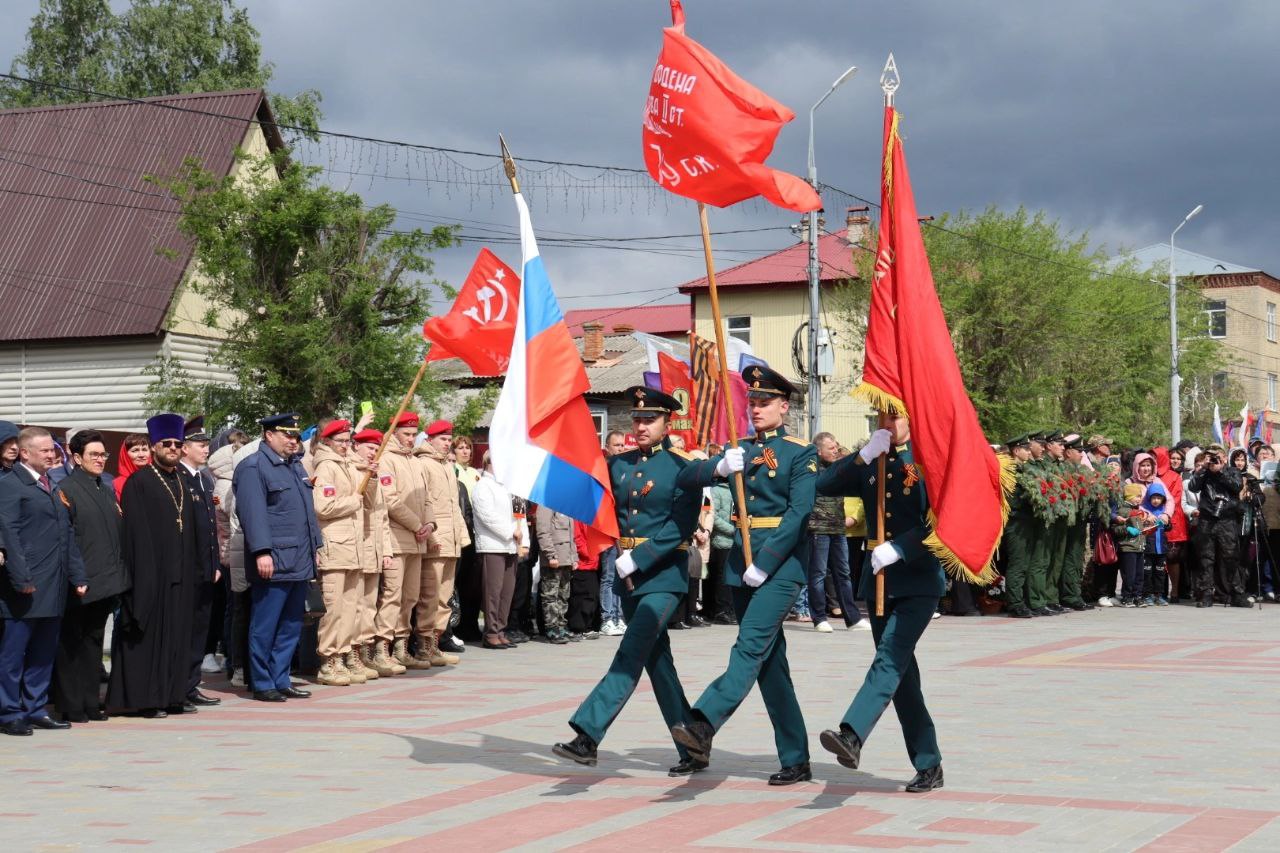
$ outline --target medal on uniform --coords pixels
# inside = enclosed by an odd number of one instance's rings
[[[918,468],[914,463],[909,463],[904,466],[904,486],[908,488],[912,487],[920,480],[920,476]]]
[[[647,494],[651,491],[655,484],[652,480],[646,482],[640,492],[641,497],[647,496]]]

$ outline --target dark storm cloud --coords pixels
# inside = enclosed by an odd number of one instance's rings
[[[1163,240],[1191,207],[1204,202],[1205,213],[1179,235],[1182,246],[1280,274],[1275,208],[1279,73],[1272,59],[1280,5],[1269,3],[1076,2],[763,2],[759,0],[687,0],[688,30],[744,76],[793,108],[800,117],[782,133],[771,164],[803,175],[808,107],[849,63],[860,66],[859,75],[824,105],[818,116],[818,165],[823,181],[875,199],[881,122],[878,76],[888,50],[894,51],[904,80],[898,99],[919,208],[930,213],[988,206],[1037,208],[1107,245],[1135,247]],[[327,128],[468,149],[493,150],[500,129],[520,156],[639,167],[639,116],[668,8],[664,0],[560,0],[453,3],[449,2],[248,1],[282,92],[314,87],[324,92]],[[607,297],[609,292],[670,287],[702,273],[699,258],[554,247],[543,252],[559,291],[569,307],[637,301],[657,295]],[[530,193],[537,228],[612,235],[688,233],[697,229],[693,208],[680,202],[651,215],[615,203],[585,216],[579,203],[542,203]],[[388,201],[403,209],[512,226],[515,212],[506,196],[476,204],[403,183],[355,180],[351,186],[372,201]],[[789,243],[792,214],[746,206],[712,214],[714,228],[780,226],[778,231],[718,239],[718,248],[771,250]],[[7,8],[0,49],[12,54],[36,2],[30,0]],[[473,244],[441,254],[439,272],[457,282],[477,250]],[[840,225],[843,211],[828,211],[828,227]],[[499,254],[516,263],[517,249],[503,245]],[[726,251],[722,265],[743,257]]]

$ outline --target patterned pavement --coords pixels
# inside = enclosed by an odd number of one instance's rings
[[[754,693],[716,739],[712,770],[684,780],[665,776],[675,754],[644,683],[603,744],[598,768],[567,766],[550,755],[549,744],[570,735],[565,720],[604,670],[617,640],[603,638],[560,648],[535,643],[507,653],[468,649],[461,665],[345,688],[316,688],[314,698],[276,707],[248,701],[219,681],[205,686],[225,703],[195,715],[148,721],[124,718],[0,741],[0,838],[6,851],[105,849],[315,851],[462,850],[767,850],[900,849],[1161,851],[1280,850],[1280,718],[1280,610],[1109,609],[1044,619],[946,618],[934,621],[920,647],[925,691],[939,728],[948,786],[923,797],[900,792],[912,772],[891,713],[864,748],[861,772],[844,771],[817,745],[817,732],[837,722],[871,658],[868,633],[815,634],[808,626],[787,625],[791,665],[810,732],[816,781],[778,790],[764,783],[777,766],[764,707]],[[719,627],[673,633],[677,666],[691,701],[724,664],[734,631]]]

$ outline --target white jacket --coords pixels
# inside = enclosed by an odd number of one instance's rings
[[[472,488],[471,498],[475,535],[475,549],[477,553],[499,553],[516,554],[519,548],[515,540],[516,532],[519,528],[522,536],[521,542],[527,541],[527,529],[523,529],[524,520],[514,518],[512,496],[489,472],[485,472]]]

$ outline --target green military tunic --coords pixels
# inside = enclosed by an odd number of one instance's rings
[[[1056,588],[1051,598],[1049,590],[1049,575],[1051,556],[1052,525],[1046,525],[1042,519],[1035,517],[1029,528],[1031,532],[1029,551],[1027,593],[1029,607],[1034,611],[1040,610],[1052,601],[1056,602]],[[1040,478],[1049,477],[1051,458],[1047,454],[1039,460],[1032,459],[1025,464],[1026,468]]]
[[[1059,517],[1049,526],[1047,540],[1048,557],[1045,584],[1045,597],[1049,605],[1066,606],[1062,599],[1062,584],[1070,523],[1066,517]],[[1046,470],[1056,477],[1061,478],[1067,476],[1069,465],[1063,460],[1055,459],[1046,454]]]
[[[927,519],[929,504],[920,468],[914,462],[908,444],[890,450],[886,458],[884,541],[893,544],[902,559],[885,567],[885,616],[875,616],[875,582],[868,549],[859,586],[859,595],[867,601],[876,653],[864,681],[842,720],[864,743],[891,702],[900,721],[909,757],[917,770],[928,770],[942,763],[935,727],[924,701],[918,665],[914,655],[915,646],[930,622],[947,585],[942,565],[924,543],[930,532]],[[877,463],[867,464],[855,453],[838,461],[820,476],[817,485],[819,494],[861,497],[867,507],[868,541],[880,538],[877,515]]]
[[[608,463],[621,538],[619,544],[623,552],[630,551],[637,570],[626,579],[617,578],[614,589],[621,598],[627,628],[607,673],[569,721],[574,730],[599,743],[633,692],[642,670],[648,673],[667,728],[691,721],[690,708],[674,666],[666,625],[688,589],[688,541],[697,526],[702,491],[678,487],[677,475],[692,462],[692,457],[672,447],[669,438],[647,451],[636,449],[609,458]],[[683,746],[676,745],[682,759],[689,757]]]
[[[817,471],[817,452],[812,444],[786,434],[785,428],[767,431],[739,445],[745,450],[744,484],[751,525],[751,540],[754,565],[769,577],[758,587],[749,587],[742,578],[746,570],[741,532],[737,532],[726,562],[725,583],[731,590],[739,630],[726,671],[708,686],[694,706],[694,713],[719,731],[757,682],[774,730],[776,748],[782,767],[792,767],[809,761],[806,729],[789,672],[782,624],[805,584],[808,558],[808,518],[814,502]],[[688,464],[679,476],[679,486],[691,490],[713,484],[719,458]]]
[[[1035,516],[1031,501],[1020,479],[1009,501],[1010,508],[1001,547],[1006,556],[1005,577],[1005,600],[1009,609],[1020,607],[1032,608],[1032,597],[1030,593],[1032,551],[1039,523]],[[1021,477],[1033,463],[1029,461],[1016,463],[1017,476]]]

